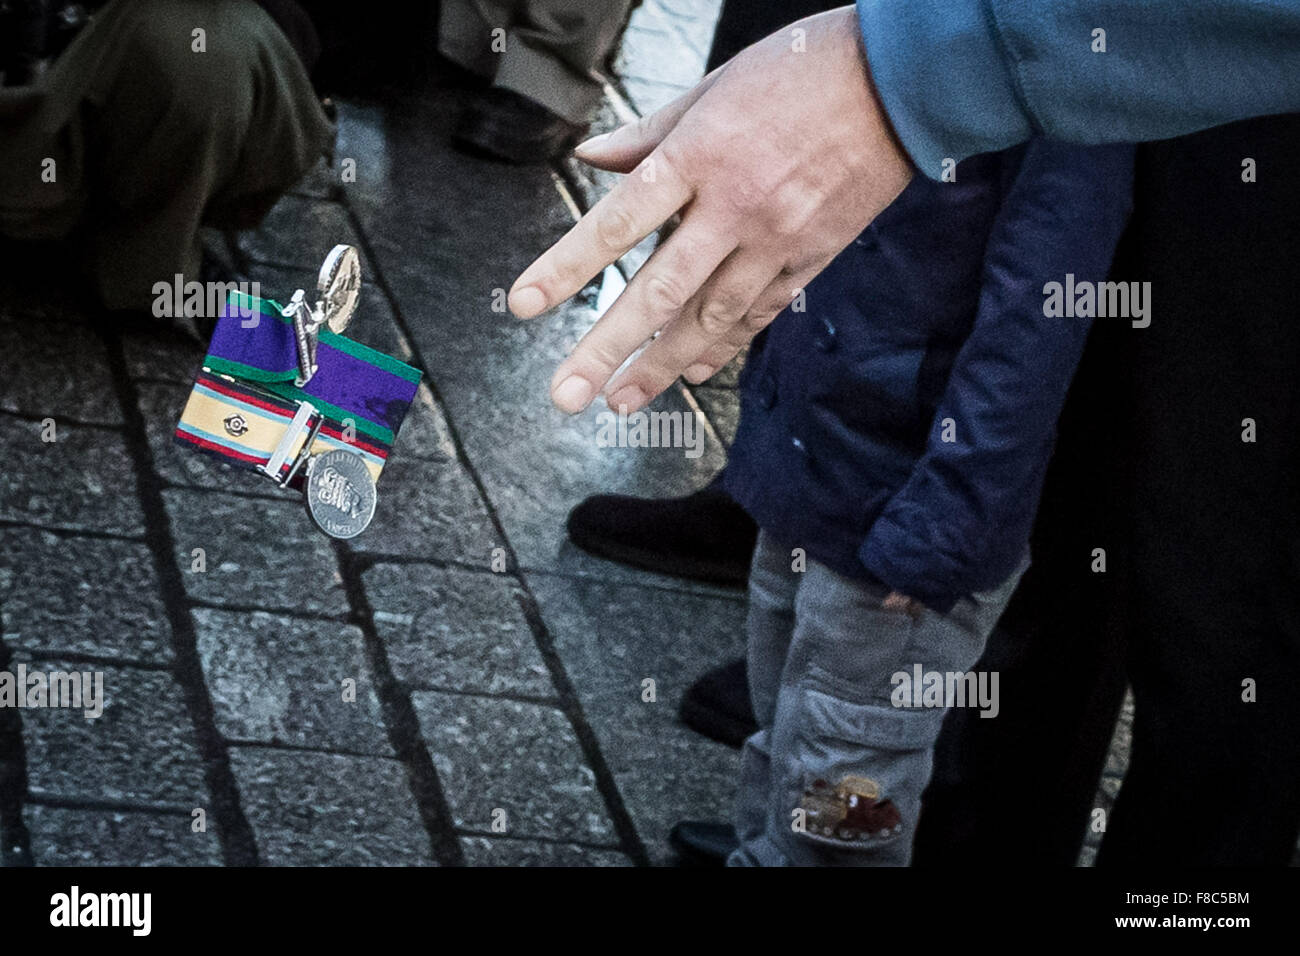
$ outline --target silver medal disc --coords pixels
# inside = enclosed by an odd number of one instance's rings
[[[326,258],[319,273],[317,290],[320,298],[324,322],[333,333],[341,335],[348,325],[356,307],[361,287],[361,276],[359,256],[356,248],[343,243],[334,247]]]
[[[356,453],[341,449],[335,449],[316,456],[310,461],[306,489],[307,504],[310,516],[318,528],[331,537],[343,539],[355,537],[367,528],[373,517],[376,508],[377,494],[375,483],[362,458]]]

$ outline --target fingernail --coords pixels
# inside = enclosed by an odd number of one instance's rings
[[[515,315],[522,318],[530,318],[539,314],[545,310],[547,303],[544,295],[541,290],[534,286],[527,286],[513,290],[508,297],[508,306]]]
[[[621,388],[607,397],[608,408],[621,412],[625,409],[629,412],[638,411],[647,401],[647,397],[641,389],[633,384]]]
[[[590,402],[595,391],[589,382],[577,375],[571,375],[562,381],[552,392],[552,402],[560,409],[571,414],[582,411]]]
[[[597,147],[610,138],[611,133],[606,132],[590,138],[575,146],[575,153],[580,153],[591,148]]]
[[[712,367],[706,364],[695,364],[686,369],[685,376],[690,383],[697,384],[709,378],[713,373]]]

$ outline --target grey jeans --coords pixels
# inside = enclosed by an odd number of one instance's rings
[[[907,865],[922,794],[931,773],[933,747],[949,702],[997,713],[995,675],[969,675],[1029,560],[996,589],[963,598],[945,615],[925,608],[915,615],[881,608],[887,590],[872,583],[848,579],[812,561],[798,571],[792,551],[762,532],[756,548],[749,582],[748,665],[751,696],[760,730],[745,742],[735,826],[741,843],[728,865]]]

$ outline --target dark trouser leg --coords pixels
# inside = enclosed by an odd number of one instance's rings
[[[1125,686],[1122,635],[1116,613],[1123,576],[1123,517],[1113,508],[1124,456],[1113,425],[1124,404],[1115,384],[1125,342],[1123,330],[1098,326],[1091,338],[1062,416],[1059,440],[1048,474],[1032,540],[1033,561],[974,670],[999,672],[1001,709],[996,719],[980,719],[977,711],[958,708],[949,713],[936,748],[934,773],[924,799],[913,859],[914,865],[951,865],[981,858],[1028,865],[1072,865],[1077,859]],[[1105,550],[1106,571],[1094,571],[1094,548]]]
[[[248,0],[117,0],[102,11],[53,66],[40,110],[13,135],[30,141],[22,152],[64,156],[59,175],[78,185],[67,197],[82,217],[79,227],[87,268],[108,308],[143,308],[152,301],[152,285],[180,273],[197,277],[199,223],[243,227],[255,224],[283,190],[294,183],[319,157],[333,134],[288,39],[262,9]],[[6,231],[18,238],[53,238],[25,228],[20,217],[3,215]],[[194,29],[204,29],[205,53],[193,49]],[[10,197],[0,195],[0,214],[11,206]],[[29,204],[22,195],[11,201],[19,210]],[[31,190],[46,188],[34,177]]]
[[[1300,144],[1300,116],[1250,121],[1142,149],[1138,170],[1139,217],[1135,222],[1143,277],[1153,282],[1152,326],[1136,331],[1133,506],[1134,544],[1130,664],[1136,707],[1132,761],[1098,858],[1101,865],[1161,862],[1188,865],[1284,864],[1292,857],[1300,824],[1300,563],[1300,334],[1294,291],[1300,252],[1300,204],[1289,169]],[[1258,182],[1241,182],[1242,159],[1257,163]],[[1247,418],[1254,421],[1255,441],[1243,441]]]
[[[1072,393],[1035,535],[1038,578],[1026,581],[978,668],[1010,667],[1016,675],[1003,674],[1003,715],[990,727],[953,721],[945,727],[918,837],[917,863],[954,862],[979,851],[1006,860],[1070,863],[1081,836],[1125,672],[1138,698],[1130,767],[1103,841],[1099,863],[1247,864],[1284,862],[1292,855],[1300,822],[1300,699],[1293,690],[1300,678],[1300,464],[1296,436],[1300,434],[1300,332],[1294,318],[1297,196],[1284,171],[1300,142],[1300,120],[1289,117],[1257,120],[1141,149],[1134,219],[1116,269],[1121,278],[1152,282],[1152,326],[1134,330],[1121,320],[1100,320]],[[1068,576],[1038,539],[1059,520],[1081,537],[1065,554],[1084,544],[1091,521],[1115,539],[1116,520],[1129,529],[1131,559],[1110,551],[1110,586],[1123,585],[1122,630],[1106,625]],[[1096,361],[1099,334],[1125,338],[1127,359]],[[1079,427],[1077,416],[1092,416],[1093,451],[1067,457]],[[1242,160],[1250,156],[1266,174],[1253,183],[1241,182]],[[1241,441],[1245,418],[1256,420],[1256,442]],[[1242,700],[1246,678],[1256,681],[1256,701]],[[1072,486],[1079,497],[1054,499],[1052,489]],[[1033,705],[1020,702],[1024,686],[1037,689]],[[1128,431],[1128,450],[1111,440]]]
[[[256,4],[231,0],[215,3],[136,0],[130,6],[141,8],[118,28],[122,47],[90,100],[97,112],[89,140],[97,181],[92,185],[91,200],[95,217],[89,237],[90,262],[107,306],[134,307],[151,300],[151,283],[170,280],[175,271],[197,276],[197,231],[201,222],[230,227],[247,227],[258,222],[282,191],[290,186],[320,157],[332,134],[304,71],[284,34]],[[207,30],[207,53],[193,53],[187,39],[196,24]]]

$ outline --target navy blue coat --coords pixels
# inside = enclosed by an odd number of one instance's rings
[[[1133,149],[1128,146],[1080,147],[1037,139],[1010,151],[972,157],[957,166],[956,182],[943,183],[916,176],[901,196],[805,289],[805,309],[787,308],[755,342],[742,376],[742,416],[726,471],[726,489],[768,533],[845,576],[874,580],[943,612],[961,596],[994,587],[1012,573],[1025,553],[1062,404],[1080,356],[1090,320],[1044,316],[1046,282],[1104,281],[1131,205]]]

